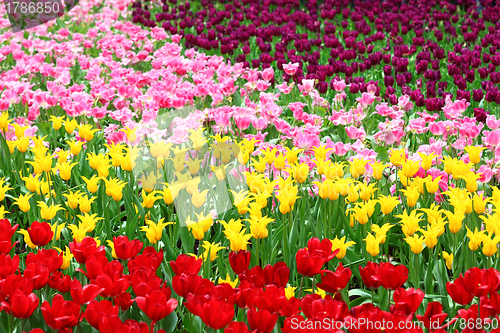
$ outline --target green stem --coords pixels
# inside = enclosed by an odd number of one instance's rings
[[[388,307],[387,311],[390,311],[391,299],[391,294],[392,290],[389,289],[388,292],[389,293],[388,296]]]
[[[300,287],[299,290],[299,300],[302,296],[302,290],[305,276],[302,276],[301,281]]]

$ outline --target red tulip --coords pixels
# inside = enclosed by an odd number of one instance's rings
[[[151,267],[155,269],[155,271],[158,269],[162,262],[164,257],[163,250],[157,252],[153,247],[149,246],[144,249],[142,254],[137,256],[133,259],[128,261],[127,265],[130,272],[136,267],[143,266],[147,267]]]
[[[236,253],[231,251],[229,254],[229,261],[230,265],[234,272],[238,275],[242,273],[248,269],[250,262],[251,257],[251,253],[248,251],[240,250],[240,251]]]
[[[308,245],[307,249],[311,254],[316,253],[320,253],[323,258],[324,258],[324,263],[328,262],[332,259],[338,254],[339,250],[332,251],[332,245],[330,240],[328,239],[324,239],[320,242],[318,238],[312,238],[308,241]]]
[[[130,319],[123,323],[119,317],[115,315],[103,317],[99,323],[99,332],[102,333],[150,333],[150,327],[144,322],[138,322],[134,320]]]
[[[286,300],[285,292],[283,288],[279,288],[273,285],[268,285],[263,292],[262,288],[254,289],[251,296],[253,299],[253,305],[257,307],[260,310],[267,310],[273,313],[277,312],[281,307],[281,306]]]
[[[86,264],[87,258],[93,255],[100,255],[105,254],[105,246],[100,246],[98,247],[96,242],[94,238],[90,237],[86,237],[79,243],[75,241],[69,243],[69,247],[76,261],[81,264]]]
[[[26,265],[29,265],[31,263],[40,263],[44,265],[48,268],[50,273],[52,273],[56,271],[62,266],[63,262],[63,253],[59,253],[53,249],[41,249],[36,253],[29,253],[26,259]]]
[[[422,290],[418,289],[411,288],[407,289],[407,290],[403,288],[399,288],[394,291],[393,298],[395,304],[394,308],[403,312],[404,314],[409,315],[415,313],[422,302],[423,298],[424,298],[425,294]]]
[[[76,326],[79,322],[80,316],[80,305],[73,301],[65,301],[62,295],[56,294],[52,301],[52,306],[46,301],[42,304],[41,308],[42,314],[46,322],[49,327],[55,330],[59,330],[66,329]]]
[[[33,290],[33,284],[31,280],[20,275],[16,274],[17,275],[10,275],[5,279],[0,281],[0,302],[8,301],[14,291],[19,290],[26,294],[30,294]]]
[[[322,254],[317,252],[313,253],[309,252],[307,248],[302,248],[297,251],[296,256],[297,270],[299,274],[310,277],[317,275],[320,271],[323,265],[325,260]]]
[[[349,268],[344,268],[341,262],[335,272],[329,271],[327,270],[321,271],[321,283],[317,283],[317,287],[327,292],[336,293],[346,287],[351,277],[352,273]]]
[[[261,333],[270,333],[273,329],[277,322],[278,314],[276,313],[272,314],[268,311],[259,309],[259,312],[255,308],[251,308],[247,313],[248,321],[250,327],[254,332]]]
[[[10,239],[8,240],[0,240],[0,255],[4,255],[9,254],[16,244],[19,243],[18,241],[14,242],[14,244],[13,245]]]
[[[131,299],[131,297],[130,293],[124,292],[122,292],[113,298],[114,304],[118,305],[121,309],[123,311],[125,311],[131,307],[134,302],[135,301]]]
[[[31,263],[26,268],[23,275],[27,278],[32,280],[33,284],[33,287],[36,291],[41,289],[48,284],[49,274],[50,274],[49,270],[46,265],[41,264]]]
[[[263,287],[266,283],[265,284],[264,272],[263,268],[260,266],[254,266],[254,267],[250,269],[239,275],[239,278],[241,282],[245,281],[249,283],[258,288]]]
[[[83,288],[79,280],[75,279],[71,283],[71,287],[70,292],[71,296],[75,302],[81,305],[86,304],[95,299],[104,289],[99,287],[98,285],[92,284],[86,284]]]
[[[7,219],[0,219],[0,240],[11,240],[11,239],[15,233],[19,225],[17,224],[13,226],[11,224],[9,220]]]
[[[175,261],[170,261],[170,265],[172,269],[176,275],[180,275],[183,273],[187,273],[189,272],[194,274],[198,274],[201,268],[202,263],[202,259],[197,259],[194,257],[184,254],[180,254]]]
[[[19,267],[19,263],[20,259],[17,255],[12,258],[8,255],[0,255],[0,280],[4,279],[8,276],[13,274],[17,271]]]
[[[84,316],[87,321],[90,325],[96,329],[99,329],[99,324],[102,318],[108,316],[117,316],[119,312],[118,306],[113,306],[113,303],[107,300],[103,300],[99,301],[94,300],[89,303],[86,309]]]
[[[189,293],[187,300],[184,304],[189,311],[195,315],[200,317],[205,324],[211,328],[216,330],[227,326],[234,316],[234,306],[228,303],[224,300],[218,300],[213,298],[209,298],[209,296],[194,296]]]
[[[224,333],[252,333],[252,331],[250,331],[248,327],[244,322],[239,322],[233,321],[231,322],[230,322],[226,328],[225,327]]]
[[[116,260],[114,260],[105,265],[102,270],[99,274],[92,282],[104,289],[101,294],[101,296],[106,297],[113,297],[128,289],[130,283],[130,279],[129,275],[123,275],[123,267],[121,263]]]
[[[443,307],[441,303],[437,302],[429,302],[424,315],[416,315],[418,320],[423,323],[426,328],[430,330],[441,326],[445,321],[449,314],[443,313]]]
[[[129,241],[128,236],[120,236],[118,237],[113,237],[114,248],[117,258],[122,260],[126,260],[133,259],[141,250],[143,246],[142,242],[136,239]]]
[[[76,269],[76,271],[78,271],[84,274],[89,280],[93,280],[94,279],[102,272],[104,267],[109,263],[107,258],[105,254],[100,252],[99,251],[98,255],[92,255],[86,258],[86,268],[87,272],[84,271],[80,269]]]
[[[474,297],[474,296],[465,289],[463,276],[460,273],[460,276],[452,282],[447,282],[446,287],[448,293],[455,302],[462,305],[466,305],[471,303]]]
[[[195,274],[189,273],[183,273],[181,276],[177,275],[173,276],[172,281],[172,286],[176,294],[184,298],[189,294],[196,294],[200,288],[204,279],[200,276]]]
[[[281,308],[278,312],[280,316],[287,317],[289,317],[299,313],[300,304],[300,300],[294,297],[289,298],[291,299],[286,300],[281,304]]]
[[[477,267],[474,267],[465,272],[464,277],[463,284],[466,290],[471,294],[477,297],[485,296],[491,292],[495,292],[499,289],[500,281],[498,277],[493,268],[487,269],[481,269]]]
[[[147,278],[148,279],[140,279],[139,274],[133,274],[131,282],[132,288],[136,296],[146,296],[154,290],[159,290],[161,286],[162,282],[159,277],[155,275]]]
[[[285,262],[277,262],[272,266],[268,264],[264,269],[263,272],[265,283],[266,285],[273,284],[280,288],[285,288],[288,282],[289,278],[290,270],[287,266]]]
[[[177,300],[172,298],[168,298],[163,292],[159,290],[155,290],[145,297],[136,297],[135,301],[140,309],[154,322],[156,322],[164,318],[174,311],[178,304]]]
[[[32,292],[28,294],[20,290],[15,290],[10,296],[9,301],[1,303],[3,310],[17,318],[26,319],[30,317],[39,305],[39,300],[36,295]]]
[[[237,292],[236,291],[235,303],[240,309],[249,308],[254,305],[253,304],[253,294],[254,296],[253,290],[255,287],[249,282],[245,280],[241,281],[239,286]]]
[[[345,302],[334,299],[328,294],[323,300],[320,295],[316,294],[311,294],[302,298],[301,303],[301,308],[305,316],[310,319],[321,320],[326,317],[331,318],[335,320],[343,320],[343,318],[349,314],[349,310]]]
[[[56,271],[49,276],[48,284],[50,288],[58,291],[61,293],[66,293],[70,291],[71,281],[72,281],[70,276],[69,275],[65,275],[63,276],[61,271]]]
[[[9,254],[12,249],[18,242],[18,241],[14,242],[14,244],[12,244],[12,237],[17,229],[19,225],[17,224],[11,227],[11,223],[6,219],[0,219],[0,255],[4,255]]]
[[[407,281],[408,277],[408,270],[406,266],[402,265],[395,266],[388,262],[384,262],[380,264],[380,269],[377,276],[372,277],[379,281],[384,288],[390,290],[394,290],[400,287]]]
[[[379,275],[380,267],[378,264],[372,262],[368,262],[366,266],[363,268],[359,267],[360,274],[363,282],[366,287],[373,290],[378,288],[381,286],[381,282],[377,279],[374,278]]]
[[[44,246],[48,244],[53,238],[54,234],[52,230],[50,225],[46,222],[42,222],[34,221],[27,229],[30,239],[34,245],[40,246]]]

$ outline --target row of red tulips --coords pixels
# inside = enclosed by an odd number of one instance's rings
[[[341,332],[340,327],[351,332],[380,332],[384,327],[403,332],[423,332],[424,327],[433,332],[443,332],[459,322],[461,331],[486,331],[478,326],[492,326],[500,313],[500,274],[497,270],[473,268],[445,286],[455,305],[461,306],[457,313],[443,313],[443,304],[433,301],[423,306],[424,292],[418,289],[403,287],[408,278],[408,269],[404,266],[385,262],[378,264],[369,261],[365,267],[358,267],[363,284],[374,293],[378,289],[378,298],[388,291],[387,306],[379,299],[380,309],[370,302],[349,308],[349,298],[343,290],[347,288],[352,274],[351,270],[340,263],[334,271],[325,269],[338,252],[329,240],[310,239],[307,246],[296,253],[297,271],[303,276],[300,290],[288,285],[290,270],[283,261],[272,265],[250,267],[250,251],[231,252],[228,259],[233,272],[238,276],[239,284],[230,282],[217,284],[199,275],[203,264],[202,259],[183,253],[169,263],[174,275],[170,281],[160,279],[157,273],[165,258],[162,250],[157,251],[152,247],[146,247],[138,240],[129,241],[126,236],[114,237],[114,255],[118,260],[109,260],[105,247],[100,245],[91,237],[84,238],[81,243],[70,242],[71,253],[80,265],[71,276],[62,272],[70,266],[67,257],[53,249],[43,249],[51,240],[50,224],[34,222],[27,230],[39,250],[29,253],[22,262],[19,256],[5,253],[12,251],[12,239],[18,225],[12,226],[6,218],[0,221],[0,310],[17,319],[20,326],[39,309],[48,328],[62,332],[69,332],[84,321],[101,332],[154,332],[158,322],[165,326],[165,320],[181,303],[189,311],[188,316],[198,316],[208,328],[215,330],[224,329],[224,333],[270,333],[278,325],[283,332],[310,330],[313,323],[330,324],[326,331]],[[129,319],[123,323],[120,313],[136,306],[146,316],[144,321]],[[304,295],[303,281],[313,278],[313,293]],[[371,330],[365,326],[372,322],[381,323],[379,329]],[[318,275],[322,279],[315,287],[314,282]],[[424,326],[407,324],[416,321]],[[469,306],[475,299],[477,304]],[[172,296],[171,287],[176,295]]]

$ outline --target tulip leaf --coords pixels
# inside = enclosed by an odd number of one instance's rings
[[[166,317],[161,321],[161,327],[168,333],[172,332],[174,331],[178,321],[178,318],[175,310]]]

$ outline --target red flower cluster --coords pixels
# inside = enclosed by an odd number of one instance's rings
[[[201,259],[183,254],[169,263],[174,275],[171,282],[176,295],[183,298],[185,308],[212,329],[224,329],[224,333],[271,333],[278,323],[283,323],[282,332],[321,332],[308,326],[310,322],[330,320],[353,332],[368,332],[363,325],[370,321],[392,323],[393,327],[401,327],[399,323],[411,323],[415,316],[432,332],[444,332],[448,317],[439,301],[429,303],[423,315],[415,315],[424,297],[424,292],[418,289],[404,289],[403,285],[409,276],[405,266],[388,263],[370,263],[359,269],[363,281],[368,288],[375,289],[381,286],[393,291],[390,311],[384,311],[370,303],[349,308],[338,292],[347,287],[352,271],[341,264],[333,271],[320,269],[336,255],[329,240],[313,238],[308,243],[308,247],[297,252],[297,269],[304,277],[320,274],[321,282],[316,286],[331,294],[323,298],[317,294],[310,294],[300,298],[286,296],[285,290],[291,271],[283,261],[272,265],[250,267],[250,252],[229,253],[229,263],[241,282],[236,289],[227,283],[217,285],[199,275],[203,263]],[[53,249],[41,249],[26,256],[24,271],[20,270],[20,256],[0,255],[0,310],[19,319],[28,319],[39,306],[48,328],[67,333],[85,319],[89,325],[103,333],[120,332],[148,333],[153,331],[155,324],[170,315],[178,307],[178,300],[173,298],[167,283],[158,277],[157,272],[164,257],[163,251],[157,251],[152,247],[143,248],[143,243],[121,236],[113,239],[123,261],[108,260],[104,247],[97,245],[94,239],[87,237],[80,243],[72,242],[70,246],[78,262],[85,265],[85,270],[76,270],[86,275],[89,282],[83,285],[81,281],[59,271],[64,259]],[[455,302],[465,305],[471,303],[474,297],[479,298],[480,316],[483,320],[500,315],[500,273],[493,269],[472,268],[453,282],[447,284],[447,290]],[[128,309],[135,304],[151,321],[151,325],[131,319],[124,321],[119,317],[119,311]],[[478,305],[474,304],[467,309],[458,310],[458,319],[474,320],[478,318]],[[61,293],[41,303],[34,292],[47,286]],[[246,311],[247,324],[233,320],[239,311]],[[423,332],[421,328],[406,329],[412,325],[404,325],[404,330],[390,330],[394,332]],[[0,226],[3,230],[16,230],[3,220]],[[332,332],[342,332],[337,326]],[[44,332],[38,329],[32,333]]]

